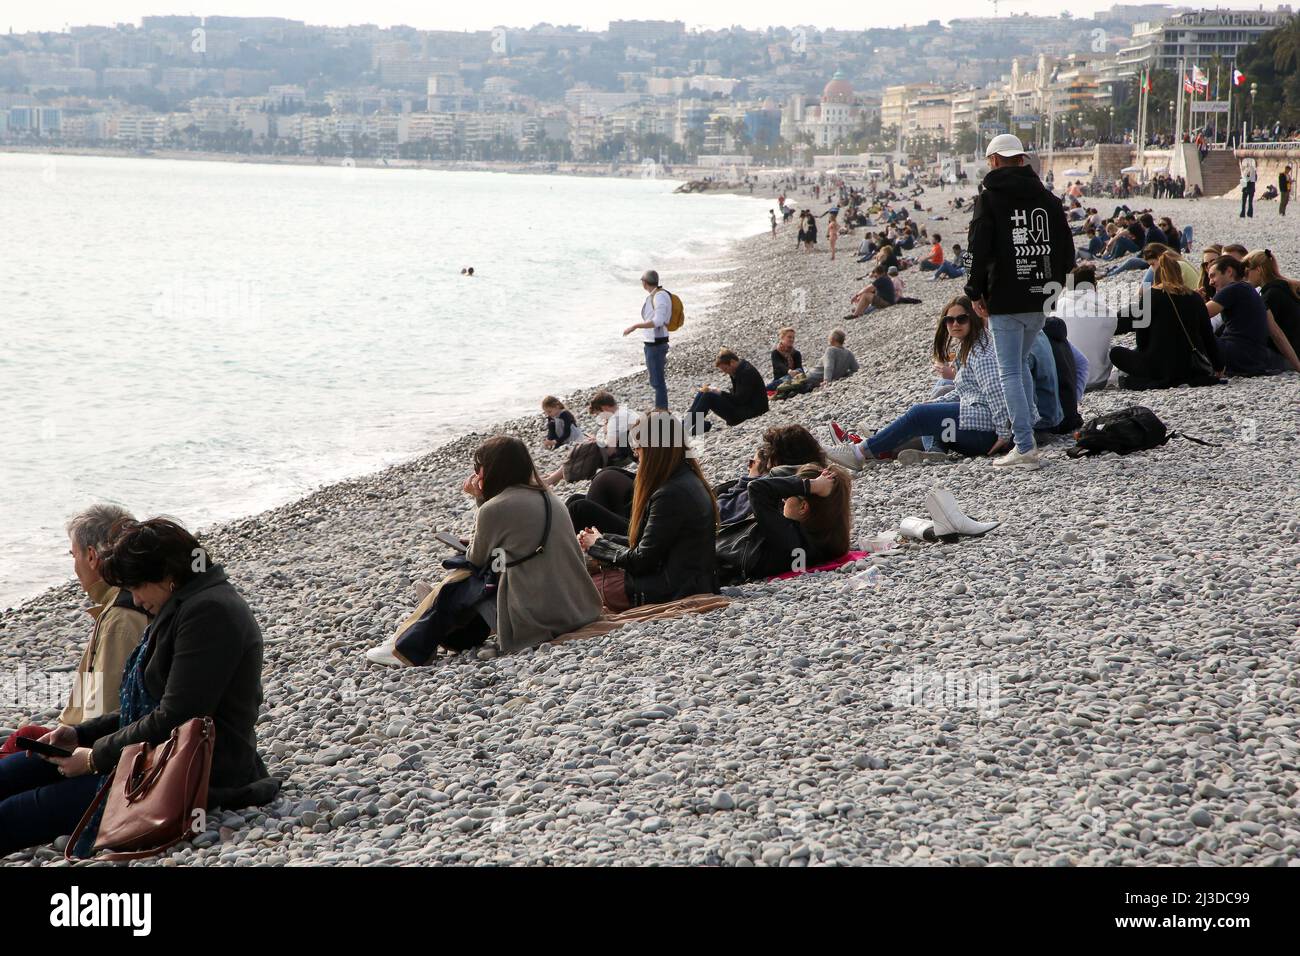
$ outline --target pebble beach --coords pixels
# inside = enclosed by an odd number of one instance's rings
[[[1137,403],[1151,407],[1171,428],[1215,444],[1210,448],[1178,440],[1135,456],[1068,460],[1063,439],[1044,448],[1047,468],[1006,475],[985,459],[907,467],[892,462],[854,476],[855,538],[876,554],[836,571],[724,590],[732,605],[709,615],[626,627],[603,637],[499,657],[490,645],[419,669],[371,666],[362,652],[386,638],[414,606],[413,583],[438,580],[445,551],[434,531],[471,532],[474,506],[460,491],[474,447],[493,433],[523,437],[544,472],[560,465],[566,450],[544,452],[541,414],[490,426],[403,463],[201,535],[255,611],[266,640],[260,748],[284,790],[271,806],[211,814],[207,830],[153,865],[1054,865],[1300,865],[1300,373],[1207,388],[1086,394],[1084,419]],[[793,325],[807,365],[815,364],[830,330],[843,327],[862,370],[735,428],[718,428],[695,440],[702,468],[714,482],[738,476],[767,426],[796,421],[828,443],[830,420],[871,431],[930,393],[929,348],[938,314],[963,284],[905,270],[905,294],[922,300],[851,321],[842,319],[867,267],[853,261],[860,233],[842,237],[839,257],[795,250],[793,223],[737,242],[721,303],[674,339],[668,366],[671,403],[682,411],[698,384],[726,385],[711,365],[719,346],[730,346],[766,375],[778,328]],[[89,630],[84,594],[71,582],[0,614],[0,672],[72,671]],[[1214,241],[1272,248],[1287,275],[1300,275],[1300,230],[1265,202],[1248,221],[1225,199],[1128,201],[1195,228],[1194,249]],[[968,515],[1002,522],[991,534],[950,544],[888,540],[936,486],[950,489]],[[953,193],[928,190],[914,218],[964,247],[967,217],[946,207]],[[605,384],[627,406],[653,404],[643,372]],[[8,865],[62,865],[61,844],[8,857]],[[0,701],[0,733],[53,712],[31,713]],[[590,394],[553,384],[585,426]],[[640,308],[640,289],[630,288],[627,315],[592,333],[615,336]],[[1140,272],[1103,282],[1135,283]]]

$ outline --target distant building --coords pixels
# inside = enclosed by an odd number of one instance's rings
[[[661,42],[675,42],[685,38],[685,25],[683,21],[629,20],[619,20],[609,22],[608,33],[611,40],[630,46],[645,48]]]
[[[1235,63],[1242,48],[1256,42],[1263,36],[1289,22],[1293,15],[1291,6],[1280,6],[1275,10],[1200,10],[1179,14],[1159,22],[1144,22],[1133,25],[1131,43],[1118,51],[1116,57],[1120,64],[1122,76],[1133,76],[1147,69],[1178,71],[1184,57],[1187,64],[1205,66],[1216,54],[1228,63]]]
[[[824,88],[819,103],[806,112],[803,127],[804,131],[812,135],[814,145],[820,148],[829,148],[849,139],[863,127],[865,122],[865,110],[852,85],[841,71],[837,71]]]

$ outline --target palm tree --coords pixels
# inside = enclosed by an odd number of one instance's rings
[[[1273,34],[1274,40],[1274,67],[1279,72],[1288,72],[1293,66],[1300,67],[1300,13]]]

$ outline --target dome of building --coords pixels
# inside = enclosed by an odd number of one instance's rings
[[[846,103],[851,102],[854,96],[853,87],[845,77],[842,71],[837,71],[825,87],[821,98],[823,102],[837,102]]]

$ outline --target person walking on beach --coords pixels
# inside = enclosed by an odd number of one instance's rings
[[[1242,164],[1241,197],[1241,207],[1239,218],[1253,217],[1253,206],[1257,180],[1257,170],[1253,160],[1245,159]]]
[[[1279,215],[1285,216],[1291,192],[1294,187],[1294,180],[1291,172],[1292,168],[1288,163],[1279,174],[1278,180],[1279,200]]]
[[[670,295],[660,287],[658,273],[654,270],[648,270],[641,276],[641,283],[647,295],[641,311],[642,321],[629,326],[622,334],[626,336],[637,330],[642,330],[643,351],[650,382],[654,392],[656,408],[668,410],[668,396],[666,380],[666,360],[669,349],[669,337],[667,328],[672,312],[672,301]]]
[[[1044,326],[1052,282],[1060,289],[1076,261],[1071,229],[1060,201],[1048,191],[1025,159],[1023,144],[1014,134],[1000,134],[991,140],[985,153],[990,167],[974,203],[965,259],[967,278],[965,290],[977,315],[990,323],[1006,405],[1011,418],[1014,447],[993,463],[998,466],[1042,467],[1034,436],[1034,382],[1026,363],[1038,333]]]
[[[769,210],[771,234],[774,239],[776,238],[777,230],[777,222],[774,210]]]
[[[831,253],[831,261],[834,261],[836,256],[836,247],[839,234],[839,226],[836,218],[832,217],[829,222],[827,228],[827,235]]]

